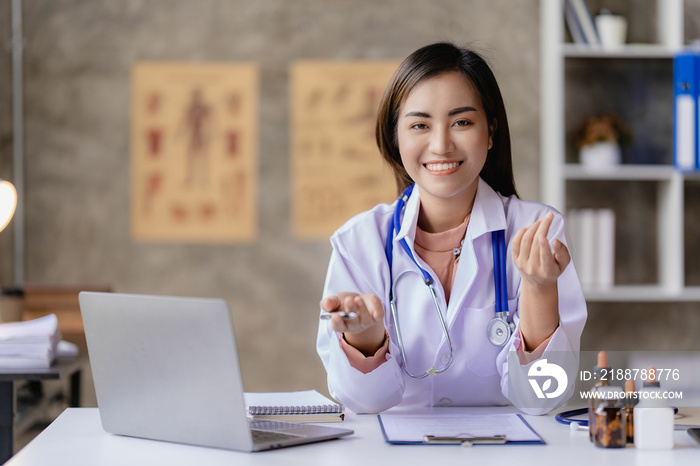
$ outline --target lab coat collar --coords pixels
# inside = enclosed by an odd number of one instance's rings
[[[507,224],[504,205],[504,199],[487,184],[483,179],[479,178],[479,183],[469,223],[467,234],[473,239],[489,232],[506,229]]]
[[[403,238],[407,238],[411,240],[415,237],[415,233],[419,211],[420,201],[419,188],[416,184],[405,206],[401,223],[401,227],[396,237],[396,242]]]
[[[477,190],[466,235],[473,239],[492,231],[506,229],[506,219],[503,198],[490,187],[483,179],[479,178]],[[420,203],[420,188],[416,186],[408,200],[405,207],[401,224],[401,228],[396,237],[398,241],[405,237],[411,240],[415,237],[415,233]]]

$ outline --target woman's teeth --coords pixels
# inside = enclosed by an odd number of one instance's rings
[[[460,162],[453,162],[451,163],[434,163],[426,164],[426,168],[431,171],[443,171],[453,169],[459,166]]]

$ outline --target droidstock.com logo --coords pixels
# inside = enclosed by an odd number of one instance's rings
[[[561,395],[565,392],[568,382],[568,378],[566,373],[563,368],[556,364],[547,362],[547,359],[541,359],[531,366],[528,372],[528,379],[537,397],[541,399],[548,398],[555,398]],[[556,380],[556,386],[551,392],[553,380]]]

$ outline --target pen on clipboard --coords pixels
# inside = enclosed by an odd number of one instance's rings
[[[333,315],[338,315],[344,320],[349,320],[354,319],[358,316],[356,312],[336,311],[331,312],[327,311],[322,311],[320,315],[320,319],[325,320],[331,319]]]
[[[507,443],[507,439],[505,435],[499,435],[480,437],[463,437],[459,436],[449,437],[442,436],[424,435],[424,443],[429,444],[459,444],[465,447],[469,447],[475,444],[503,444]]]

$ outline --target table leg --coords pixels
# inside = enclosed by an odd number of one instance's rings
[[[14,445],[13,430],[13,424],[15,409],[13,387],[13,381],[0,382],[0,464],[6,462],[13,454]]]
[[[78,368],[70,377],[70,392],[69,407],[80,407],[81,384],[81,380],[82,368]]]

